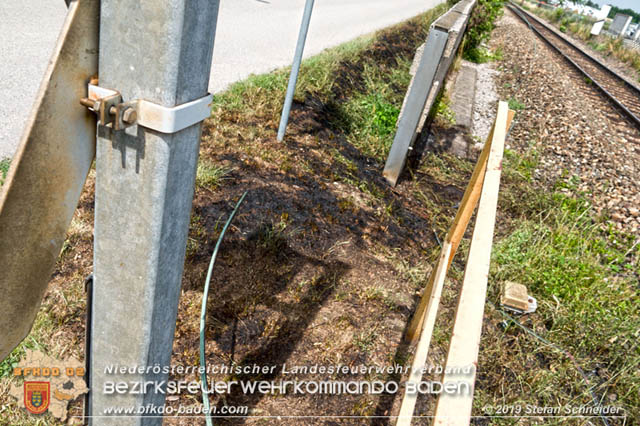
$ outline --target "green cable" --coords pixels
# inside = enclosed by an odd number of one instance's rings
[[[203,293],[200,320],[200,360],[203,404],[205,408],[206,422],[206,426],[212,426],[210,407],[208,396],[208,387],[206,377],[205,341],[206,312],[208,296],[213,267],[222,241],[227,229],[234,218],[248,191],[245,191],[237,203],[233,211],[229,217],[218,239],[211,257]]]

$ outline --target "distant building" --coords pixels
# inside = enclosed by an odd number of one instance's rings
[[[607,4],[602,6],[595,18],[599,20],[606,20],[611,10],[612,6]]]
[[[632,17],[630,16],[618,13],[615,17],[609,29],[609,31],[615,35],[620,36],[626,36],[628,28],[632,21]]]

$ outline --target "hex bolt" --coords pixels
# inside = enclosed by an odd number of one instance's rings
[[[137,120],[137,113],[135,109],[131,107],[124,109],[124,111],[122,117],[122,119],[125,123],[132,124]]]
[[[99,111],[100,106],[100,102],[101,101],[88,98],[81,98],[80,100],[80,104],[88,108],[90,108],[97,112]]]
[[[88,107],[92,108],[94,104],[93,100],[92,100],[88,98],[81,98],[80,100],[80,104],[86,107]]]

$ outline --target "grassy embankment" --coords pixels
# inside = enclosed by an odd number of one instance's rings
[[[590,195],[577,191],[578,176],[566,176],[551,187],[541,187],[533,178],[535,170],[540,167],[538,149],[544,142],[536,140],[535,130],[527,142],[530,148],[522,153],[506,149],[499,213],[512,224],[499,229],[492,256],[488,303],[486,311],[491,319],[485,326],[480,354],[478,390],[474,404],[477,415],[497,413],[495,407],[522,407],[520,413],[507,410],[506,414],[524,414],[526,407],[559,407],[561,414],[566,415],[565,407],[594,406],[594,399],[599,405],[620,407],[629,418],[640,418],[640,345],[640,299],[638,295],[640,272],[640,239],[636,236],[615,231],[606,214],[598,216],[588,200]],[[538,302],[538,312],[521,318],[519,325],[496,306],[504,281],[524,283]],[[574,15],[537,9],[537,13],[584,39],[588,38],[590,24]],[[607,47],[609,53],[629,62],[637,69],[636,53],[619,49],[619,42]],[[510,109],[521,110],[528,107],[514,99],[509,99]],[[591,43],[611,43],[610,38],[600,37]]]

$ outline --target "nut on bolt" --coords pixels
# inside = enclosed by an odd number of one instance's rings
[[[125,123],[132,124],[137,120],[137,113],[135,109],[131,107],[124,109],[124,111],[122,117],[122,119]]]

